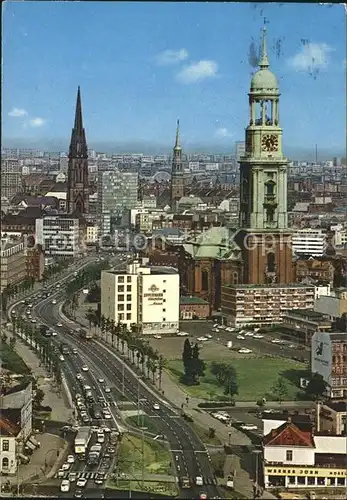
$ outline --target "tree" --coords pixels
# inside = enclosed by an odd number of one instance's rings
[[[42,406],[42,403],[44,399],[45,395],[43,390],[39,388],[37,388],[35,394],[35,395],[33,399],[34,406],[38,407]]]
[[[193,384],[193,380],[191,368],[192,364],[192,347],[189,339],[186,339],[184,343],[183,351],[182,353],[182,357],[184,369],[184,373],[182,377],[182,382],[187,385],[189,385]]]
[[[233,366],[229,365],[227,368],[227,372],[226,377],[224,384],[224,394],[230,396],[231,399],[236,395],[238,394],[238,387],[237,376],[235,368]]]
[[[287,384],[285,382],[282,377],[279,377],[278,379],[271,390],[274,395],[279,402],[281,403],[288,392]]]
[[[15,344],[16,344],[16,340],[15,336],[12,336],[10,339],[10,340],[9,344],[11,349],[14,350]]]
[[[199,384],[199,378],[203,376],[204,375],[205,367],[206,367],[204,362],[200,357],[200,349],[198,344],[196,343],[193,347],[192,352],[191,369],[191,373],[195,384]]]
[[[320,374],[316,373],[314,373],[306,389],[307,394],[309,395],[316,400],[320,399],[325,393],[328,385]]]

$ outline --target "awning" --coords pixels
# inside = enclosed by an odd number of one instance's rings
[[[18,453],[18,455],[21,460],[22,461],[26,463],[28,463],[30,460],[31,459],[27,456],[21,453]]]
[[[32,444],[36,447],[39,447],[40,445],[37,440],[36,440],[34,436],[31,436],[29,439]]]
[[[32,442],[31,443],[29,439],[25,444],[25,446],[32,450],[33,452],[36,448],[36,447]]]

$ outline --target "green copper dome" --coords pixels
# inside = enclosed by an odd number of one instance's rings
[[[259,62],[259,69],[254,75],[251,81],[251,91],[255,91],[259,92],[264,91],[278,91],[278,82],[276,77],[269,69],[269,63],[267,54],[266,37],[266,27],[263,28],[262,43],[261,54]]]
[[[251,91],[272,90],[278,90],[278,82],[276,77],[270,70],[266,68],[262,68],[257,71],[254,75],[251,81]]]

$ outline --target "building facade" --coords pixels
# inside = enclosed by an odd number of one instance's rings
[[[82,109],[80,87],[78,87],[74,126],[72,132],[68,158],[68,173],[67,196],[67,211],[70,215],[71,213],[86,214],[89,212],[89,186],[88,163],[88,151],[84,126],[83,128]]]
[[[278,284],[266,285],[241,285],[226,285],[222,286],[222,312],[227,318],[231,325],[236,327],[250,325],[268,325],[281,322],[289,310],[294,309],[313,309],[315,296],[315,288],[309,285],[295,284],[282,285]]]
[[[38,244],[42,245],[46,256],[50,256],[60,258],[75,258],[79,255],[80,249],[80,219],[68,216],[49,216],[42,219],[38,219],[36,222],[36,240]]]
[[[341,399],[347,397],[347,333],[327,332],[317,332],[312,336],[311,353],[311,372],[320,374],[328,386],[329,397],[333,399]]]
[[[1,272],[1,284],[0,282],[1,294],[6,287],[12,286],[22,281],[27,277],[26,260],[26,248],[25,243],[22,238],[15,239],[5,238],[1,238],[0,264]]]
[[[132,325],[136,325],[143,334],[163,333],[164,334],[175,333],[179,332],[179,275],[175,269],[168,267],[160,267],[144,265],[137,261],[129,265],[125,274],[113,271],[103,271],[101,278],[101,314],[105,317],[118,323],[125,323],[130,330]]]
[[[293,255],[303,255],[315,257],[320,257],[324,256],[327,248],[327,239],[326,232],[320,229],[306,228],[295,232],[292,236],[292,247]]]
[[[259,284],[276,283],[287,284],[293,282],[292,263],[292,256],[290,244],[291,233],[288,228],[287,205],[287,173],[288,159],[283,155],[282,146],[282,132],[279,121],[279,100],[280,94],[276,76],[269,69],[266,42],[266,31],[264,27],[263,33],[262,48],[258,71],[253,75],[249,95],[250,119],[246,131],[246,147],[245,154],[240,159],[240,230],[236,240],[241,249],[244,263],[242,282]]]
[[[6,197],[9,201],[15,195],[23,190],[22,181],[22,167],[18,159],[5,159],[1,161],[1,197]]]

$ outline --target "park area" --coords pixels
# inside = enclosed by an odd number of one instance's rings
[[[236,372],[238,387],[238,394],[235,398],[236,401],[250,401],[254,402],[264,397],[268,400],[273,399],[273,388],[279,378],[284,380],[287,392],[283,400],[289,401],[298,399],[303,392],[299,386],[300,378],[306,374],[304,364],[288,360],[268,357],[260,358],[223,360],[234,368]],[[217,400],[223,396],[223,387],[220,386],[215,376],[211,373],[209,363],[214,360],[209,360],[202,357],[206,363],[206,369],[203,377],[200,378],[200,384],[193,386],[187,386],[180,383],[180,379],[183,373],[183,362],[179,359],[167,361],[167,370],[169,374],[190,396],[210,400]]]
[[[130,489],[133,491],[144,491],[160,493],[170,496],[177,496],[177,487],[174,477],[170,477],[172,473],[171,466],[172,459],[168,448],[164,445],[158,442],[129,434],[125,434],[120,445],[117,463],[117,469],[115,469],[119,479],[113,479],[108,486],[112,488],[121,490]],[[162,475],[162,480],[159,479]],[[144,486],[141,482],[144,481]]]

